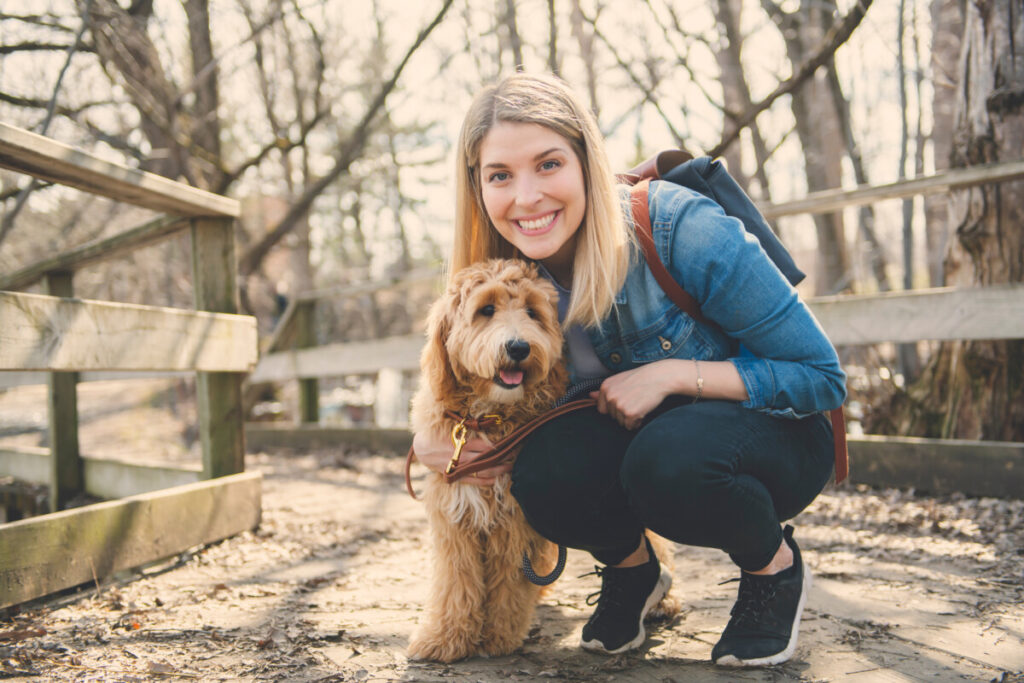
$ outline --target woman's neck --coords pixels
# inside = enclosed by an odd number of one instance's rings
[[[573,268],[575,259],[576,239],[575,234],[565,245],[554,254],[541,260],[544,266],[550,274],[560,286],[567,290],[571,290],[573,279]]]

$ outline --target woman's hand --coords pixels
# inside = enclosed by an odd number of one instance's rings
[[[417,432],[413,439],[413,449],[417,460],[430,469],[440,473],[444,472],[454,454],[454,446],[449,435],[424,432]],[[509,462],[464,477],[458,482],[480,486],[492,486],[498,476],[510,472],[513,465]],[[491,449],[493,445],[486,437],[475,436],[466,441],[460,455],[460,464],[472,462]]]
[[[675,385],[672,380],[671,367],[663,360],[612,375],[604,380],[599,390],[590,393],[591,397],[597,399],[597,411],[609,415],[625,428],[631,430],[639,427],[644,417],[660,404],[672,392]]]
[[[702,382],[701,396],[706,399],[722,399],[736,401],[748,401],[748,391],[735,365],[728,361],[698,361],[682,359],[664,359],[613,375],[604,380],[599,390],[589,394],[596,399],[598,411],[609,415],[627,429],[639,428],[644,417],[660,404],[667,397],[674,394],[697,396],[698,378]]]

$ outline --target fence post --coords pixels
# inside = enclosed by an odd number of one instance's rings
[[[203,461],[203,477],[207,479],[243,472],[245,451],[241,387],[244,376],[240,373],[219,372],[197,372],[196,390],[200,437]],[[239,295],[236,277],[237,266],[234,244],[234,220],[229,218],[197,218],[192,221],[192,258],[195,307],[199,310],[227,313],[237,313],[239,308]]]
[[[307,300],[297,302],[295,312],[296,336],[295,349],[314,347],[317,345],[315,330],[315,322],[316,300]],[[319,423],[319,382],[317,378],[299,379],[299,423]]]
[[[84,490],[83,464],[80,453],[78,433],[77,390],[77,372],[48,372],[48,410],[50,457],[50,487],[49,506],[51,513],[65,508],[68,502]],[[43,276],[46,294],[63,297],[73,297],[73,273],[68,271],[52,271]]]

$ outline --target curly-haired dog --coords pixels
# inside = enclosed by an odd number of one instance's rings
[[[467,417],[500,416],[500,421],[483,432],[493,443],[549,409],[566,389],[567,375],[563,362],[563,338],[557,315],[557,291],[538,274],[535,266],[524,261],[493,259],[459,270],[428,316],[427,343],[422,354],[420,387],[413,399],[411,415],[412,430],[449,434],[457,422],[451,414]],[[525,636],[542,589],[526,580],[520,568],[524,551],[538,573],[550,573],[556,561],[556,547],[531,529],[509,491],[509,475],[501,475],[492,487],[445,483],[438,473],[427,474],[424,496],[433,543],[433,583],[426,612],[408,648],[412,658],[448,662],[478,654],[503,656],[519,648]],[[676,613],[678,607],[667,598],[654,610],[663,616]],[[658,558],[671,559],[667,546],[659,544]]]

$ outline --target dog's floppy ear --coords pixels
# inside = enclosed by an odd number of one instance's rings
[[[450,396],[455,392],[456,384],[454,371],[447,353],[446,344],[452,323],[451,318],[458,306],[458,289],[450,289],[431,306],[427,321],[427,340],[421,355],[421,377],[427,381],[437,397]]]

